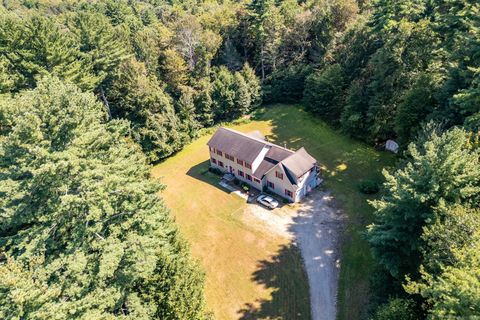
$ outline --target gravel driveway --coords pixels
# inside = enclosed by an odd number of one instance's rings
[[[255,222],[258,227],[270,232],[274,232],[290,238],[297,244],[301,251],[304,260],[310,288],[310,301],[313,320],[334,320],[336,315],[336,298],[340,263],[339,256],[339,235],[341,230],[343,217],[335,207],[332,198],[328,192],[315,191],[299,204],[292,206],[287,205],[272,211],[266,209],[256,204],[248,204],[244,217],[247,223]],[[258,224],[259,220],[263,223]]]

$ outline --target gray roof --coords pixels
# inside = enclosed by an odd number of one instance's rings
[[[293,154],[282,161],[282,164],[297,177],[301,176],[310,170],[317,162],[315,158],[308,154],[306,150],[302,146],[302,148],[298,150]]]
[[[279,162],[293,154],[294,154],[294,152],[290,150],[274,145],[272,145],[272,146],[265,156],[266,157],[274,160],[278,162]]]
[[[257,157],[261,151],[267,144],[266,142],[233,130],[222,127],[218,129],[206,145],[219,150],[251,164]]]
[[[265,173],[275,166],[275,164],[266,160],[262,160],[262,161],[258,167],[253,174],[256,177],[261,179]]]
[[[309,155],[303,147],[295,152],[271,143],[259,138],[257,138],[258,134],[246,134],[230,129],[222,127],[218,129],[208,142],[207,145],[251,164],[259,155],[263,148],[269,148],[263,160],[253,174],[256,178],[262,178],[264,174],[270,170],[276,165],[280,163],[291,173],[298,177],[310,170],[317,162],[311,155]]]

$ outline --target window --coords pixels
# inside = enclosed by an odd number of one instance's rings
[[[273,183],[269,181],[267,181],[267,186],[272,189],[274,189],[275,188],[274,183]]]
[[[225,158],[230,159],[228,160],[234,161],[234,157],[226,153],[225,154]]]
[[[252,169],[251,164],[250,164],[246,162],[245,163],[245,167],[249,169]]]
[[[246,174],[246,176],[247,180],[252,181],[252,176],[248,174]]]
[[[221,167],[224,167],[224,165],[222,161],[218,161],[218,165]]]
[[[243,160],[241,160],[237,158],[237,163],[243,166]]]
[[[293,198],[293,194],[290,190],[286,189],[285,190],[285,195],[291,198]]]
[[[209,145],[209,151],[212,151],[212,149]]]
[[[223,156],[223,153],[221,151],[217,150],[216,149],[216,153],[221,156]]]
[[[276,171],[275,174],[276,172],[276,177],[283,180],[283,173]]]
[[[213,164],[217,164],[217,160],[213,158],[211,160]]]
[[[243,171],[239,170],[238,169],[238,174],[239,176],[244,177],[244,175]]]
[[[259,183],[261,182],[259,179],[255,178],[254,179],[253,178],[254,182]]]

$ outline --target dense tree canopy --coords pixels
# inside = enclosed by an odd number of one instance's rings
[[[377,218],[366,234],[391,290],[383,295],[384,304],[372,313],[375,319],[404,318],[414,313],[416,318],[478,315],[478,267],[478,241],[479,171],[478,131],[480,127],[480,2],[472,0],[286,0],[210,1],[110,0],[88,1],[11,0],[0,3],[0,205],[0,272],[6,276],[0,279],[0,317],[8,318],[13,312],[27,318],[103,317],[123,315],[135,318],[194,319],[204,317],[201,276],[189,259],[185,247],[167,213],[155,195],[162,187],[149,179],[146,163],[160,161],[178,151],[205,128],[251,114],[264,102],[304,102],[305,109],[353,137],[378,146],[391,138],[398,142],[405,158],[397,171],[387,174],[383,199],[374,203]],[[421,135],[428,123],[436,123],[440,129]]]
[[[105,318],[123,316],[129,318],[206,319],[202,290],[202,275],[189,257],[185,242],[180,238],[169,214],[157,195],[162,185],[149,179],[149,169],[141,152],[128,138],[129,122],[116,120],[106,123],[106,111],[91,93],[82,93],[72,85],[65,85],[55,78],[45,78],[37,88],[1,103],[0,170],[0,240],[1,247],[0,314],[1,319],[26,318],[30,319]]]

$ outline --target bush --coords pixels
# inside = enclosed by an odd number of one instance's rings
[[[371,180],[363,180],[359,185],[359,189],[362,193],[367,194],[374,194],[379,192],[380,188],[379,183],[375,181]]]
[[[233,181],[233,182],[237,187],[240,183],[240,180],[239,179],[235,177]]]
[[[209,170],[211,172],[217,175],[221,175],[224,173],[218,168],[214,167],[210,167]]]
[[[248,192],[250,190],[250,186],[247,184],[246,183],[242,183],[241,188],[246,192]]]
[[[414,320],[418,318],[415,315],[415,303],[409,299],[404,299],[397,298],[389,300],[389,302],[379,307],[376,312],[372,319],[373,320]]]

